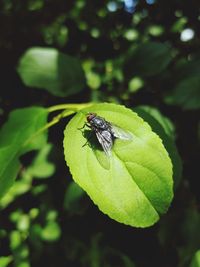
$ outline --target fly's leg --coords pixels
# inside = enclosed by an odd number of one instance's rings
[[[87,125],[87,127],[91,128],[91,125],[86,122],[85,122],[83,126],[83,127],[78,128],[76,129],[81,130],[84,129]]]

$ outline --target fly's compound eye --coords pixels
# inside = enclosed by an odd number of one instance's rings
[[[89,122],[94,118],[96,117],[96,113],[88,113],[86,117],[88,122]]]

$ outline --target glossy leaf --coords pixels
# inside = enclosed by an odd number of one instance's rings
[[[79,60],[68,55],[58,52],[58,50],[51,48],[34,47],[27,50],[22,56],[20,60],[18,68],[18,72],[25,85],[36,88],[41,89],[45,89],[52,94],[58,96],[62,97],[77,93],[84,88],[85,84],[85,77]]]
[[[2,166],[0,172],[0,198],[4,195],[13,183],[16,177],[20,167],[19,157],[23,154],[31,150],[38,149],[46,142],[47,135],[43,133],[36,136],[32,137],[36,132],[46,124],[48,114],[46,109],[38,107],[31,107],[29,108],[24,108],[16,110],[11,112],[7,122],[5,123],[0,132],[0,166]]]
[[[74,180],[86,191],[91,198],[98,206],[100,210],[119,222],[138,227],[146,227],[155,223],[159,218],[161,214],[166,212],[171,202],[173,196],[172,167],[170,159],[160,139],[151,129],[149,125],[140,118],[137,114],[122,106],[111,104],[97,104],[78,113],[68,124],[64,133],[64,151],[67,164],[69,167]],[[90,129],[86,129],[81,132],[78,128],[82,127],[86,119],[85,116],[87,112],[95,112],[109,121],[129,132],[133,136],[132,140],[127,141],[116,139],[112,150],[112,154],[110,158],[105,155],[98,143],[96,138],[89,139],[89,145],[83,146],[91,134]]]
[[[160,137],[161,138],[166,149],[167,150],[172,161],[173,167],[174,189],[178,186],[181,179],[182,173],[182,165],[181,158],[178,152],[175,142],[175,131],[174,126],[170,120],[159,112],[157,109],[149,106],[139,106],[133,109],[143,118],[143,119],[149,123],[153,131],[157,133]]]

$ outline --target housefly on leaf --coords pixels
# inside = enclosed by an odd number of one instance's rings
[[[82,129],[86,126],[90,128],[91,130],[95,132],[96,136],[106,155],[110,156],[111,154],[111,150],[113,146],[114,139],[117,138],[124,140],[131,140],[132,138],[131,133],[127,132],[119,127],[107,121],[102,117],[99,116],[95,113],[88,113],[86,117],[87,121],[82,128]]]

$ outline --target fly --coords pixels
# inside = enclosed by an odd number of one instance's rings
[[[110,156],[111,154],[111,150],[113,146],[114,139],[117,138],[124,140],[131,140],[132,138],[131,134],[125,131],[119,127],[114,125],[111,123],[107,121],[102,117],[99,116],[95,113],[88,113],[86,117],[87,121],[82,128],[86,126],[90,128],[94,133],[95,131],[96,136],[106,155]]]

